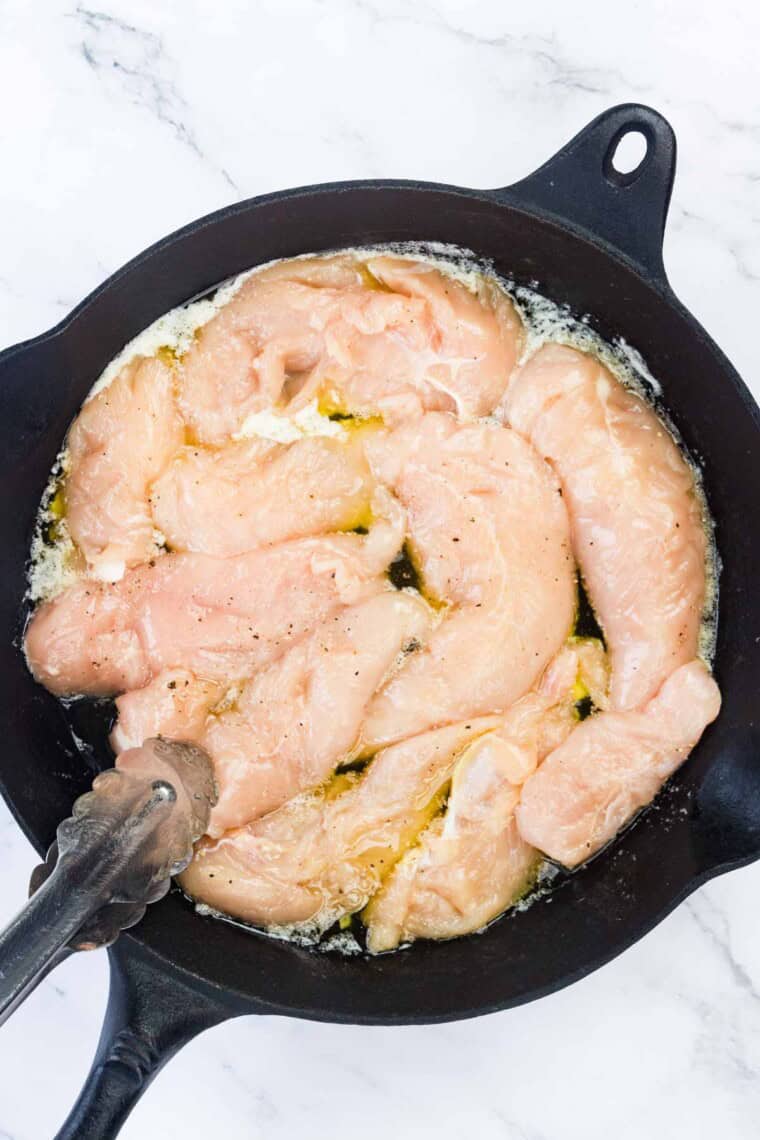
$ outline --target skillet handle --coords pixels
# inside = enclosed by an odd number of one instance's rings
[[[83,1089],[68,1118],[56,1136],[56,1140],[113,1140],[135,1104],[164,1064],[197,1034],[240,1013],[210,987],[206,993],[185,981],[177,971],[170,968],[149,952],[123,936],[109,951],[110,973],[109,999],[103,1027],[91,1069]]]
[[[651,108],[637,104],[621,104],[602,113],[543,165],[526,178],[508,188],[496,191],[496,195],[511,203],[532,210],[536,207],[611,248],[613,253],[622,254],[659,285],[668,286],[662,255],[662,243],[676,166],[676,142],[673,130],[665,118]],[[613,157],[619,141],[629,132],[641,132],[647,143],[646,154],[638,166],[630,173],[621,173],[613,166]]]

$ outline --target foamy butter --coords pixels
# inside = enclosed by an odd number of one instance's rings
[[[287,925],[256,926],[242,921],[205,903],[186,896],[193,903],[196,913],[257,934],[266,938],[328,953],[332,952],[347,956],[355,956],[364,952],[354,934],[349,930],[340,930],[324,938],[325,926],[317,922]]]
[[[88,393],[85,403],[110,385],[125,365],[138,356],[154,357],[161,349],[169,349],[181,356],[189,348],[198,330],[206,324],[233,298],[247,279],[254,273],[265,267],[261,266],[243,273],[219,287],[212,298],[204,298],[176,308],[163,315],[125,345],[119,353],[106,367]]]
[[[66,520],[54,507],[57,493],[70,468],[69,450],[65,447],[58,454],[43,494],[35,525],[30,551],[27,598],[35,603],[51,598],[76,581],[81,574],[77,566],[77,550],[69,532]],[[55,535],[54,539],[49,538],[51,533]]]
[[[575,316],[567,305],[561,305],[547,298],[538,291],[537,282],[534,287],[516,286],[499,282],[512,298],[525,324],[527,335],[520,363],[524,363],[547,343],[563,344],[595,356],[627,387],[649,402],[660,397],[662,393],[661,385],[651,373],[642,355],[621,337],[609,342],[592,328],[590,315]]]
[[[257,437],[286,444],[310,436],[318,436],[338,438],[346,437],[347,433],[341,425],[319,412],[317,399],[315,399],[293,415],[281,414],[269,410],[249,415],[243,422],[238,432],[233,435],[233,439]]]
[[[27,596],[31,602],[36,603],[53,597],[77,581],[81,573],[76,567],[76,549],[64,520],[57,523],[58,533],[54,542],[47,541],[44,537],[45,529],[51,518],[45,509],[41,507],[31,544]]]

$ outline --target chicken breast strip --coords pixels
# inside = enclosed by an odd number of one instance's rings
[[[471,743],[455,766],[446,813],[434,819],[388,877],[365,911],[368,949],[381,953],[416,938],[451,938],[476,931],[513,905],[531,886],[542,857],[520,836],[514,816],[522,784],[543,758],[569,735],[578,720],[574,705],[579,691],[597,690],[606,673],[605,653],[599,641],[573,641],[559,653],[546,671],[538,688],[518,701],[505,716],[500,727]]]
[[[331,617],[306,638],[246,684],[233,708],[209,719],[199,740],[213,758],[219,796],[207,833],[217,837],[281,806],[293,796],[322,784],[340,764],[352,759],[361,749],[361,729],[367,705],[376,689],[410,649],[425,642],[432,623],[431,611],[422,599],[391,589]]]
[[[179,879],[182,886],[192,897],[241,920],[265,926],[305,926],[313,931],[324,930],[342,915],[361,910],[387,874],[440,804],[441,791],[451,775],[456,759],[469,742],[500,723],[494,718],[482,718],[430,732],[383,750],[347,790],[300,796],[258,820],[219,839],[201,841],[192,864]]]
[[[488,414],[497,406],[523,347],[523,327],[510,298],[493,282],[480,279],[474,292],[428,263],[399,258],[373,256],[366,265],[370,275],[386,292],[373,295],[369,303],[348,313],[332,353],[334,359],[322,365],[322,372],[329,377],[340,404],[352,412],[367,415],[379,412],[389,422],[399,423],[424,410],[451,411],[464,421]]]
[[[92,573],[105,580],[118,580],[126,569],[157,554],[156,538],[148,500],[149,485],[158,477],[184,440],[184,427],[174,402],[172,368],[163,359],[138,357],[125,366],[111,384],[85,403],[68,434],[69,470],[65,485],[66,518],[69,532],[83,554]]]
[[[294,795],[323,783],[339,764],[349,761],[361,750],[361,727],[367,703],[376,689],[407,653],[417,651],[429,635],[433,614],[421,598],[389,589],[366,602],[340,610],[241,688],[225,690],[223,685],[194,677],[185,670],[167,670],[143,689],[121,695],[116,702],[119,717],[110,738],[116,752],[140,746],[146,739],[157,736],[200,742],[213,758],[220,799],[210,821],[209,834],[218,835],[277,807]]]
[[[268,545],[308,536],[349,529],[368,523],[374,485],[358,437],[343,439],[307,438],[285,445],[259,439],[237,441],[218,449],[191,445],[182,449],[151,488],[150,502],[155,522],[171,549],[200,552],[218,557],[231,557]]]
[[[717,716],[720,708],[720,690],[704,664],[698,659],[678,668],[665,682],[658,694],[639,711],[604,711],[582,722],[563,744],[550,754],[536,773],[525,782],[516,814],[519,832],[523,839],[566,867],[574,867],[596,853],[642,808],[651,801],[665,780],[681,765],[706,728]]]
[[[408,511],[411,552],[421,572],[426,592],[448,608],[425,650],[411,658],[370,704],[364,738],[369,749],[469,716],[501,713],[531,687],[569,634],[576,606],[575,569],[570,550],[569,524],[559,485],[551,470],[517,434],[497,424],[460,426],[448,415],[431,413],[396,430],[372,435],[366,445],[373,472],[380,481],[392,486]]]
[[[110,742],[117,755],[127,749],[138,748],[147,740],[159,736],[170,739],[198,741],[203,733],[209,712],[224,699],[226,687],[223,683],[200,679],[186,669],[169,669],[160,673],[145,687],[122,694],[116,699],[117,719],[110,736]]]
[[[340,606],[354,603],[388,587],[383,572],[400,547],[404,532],[404,514],[386,493],[376,500],[377,519],[366,536],[351,533],[299,540],[228,559],[217,559],[198,554],[167,554],[133,570],[114,586],[83,579],[36,610],[24,635],[27,660],[36,678],[57,695],[109,695],[143,687],[165,669],[183,668],[206,680],[228,683],[248,677],[273,660]]]
[[[312,391],[311,377],[322,358],[326,330],[335,319],[343,297],[362,293],[365,287],[360,267],[349,255],[330,258],[309,258],[280,263],[257,272],[244,282],[234,297],[197,333],[195,341],[183,358],[180,371],[180,407],[200,443],[221,445],[242,429],[249,416],[298,401],[298,396]]]
[[[366,416],[377,413],[396,418],[424,408],[439,408],[470,416],[486,414],[497,405],[522,346],[522,326],[510,299],[493,285],[482,283],[477,296],[461,284],[428,265],[403,259],[372,258],[368,265],[360,256],[343,255],[329,259],[312,258],[276,265],[253,275],[209,323],[201,328],[181,367],[181,408],[201,443],[221,443],[242,429],[248,416],[276,406],[295,409],[321,392],[343,411]]]
[[[555,468],[560,478],[571,520],[573,548],[596,613],[605,634],[612,664],[611,703],[615,709],[638,709],[651,699],[674,670],[696,657],[706,590],[706,536],[694,476],[671,436],[648,404],[625,388],[596,358],[558,344],[541,348],[516,374],[507,393],[503,411],[512,427],[526,437]]]

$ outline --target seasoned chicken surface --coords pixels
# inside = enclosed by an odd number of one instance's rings
[[[381,414],[394,420],[414,410],[436,408],[469,417],[486,414],[496,406],[522,346],[522,327],[511,301],[499,288],[484,282],[476,297],[466,287],[427,264],[380,256],[361,263],[349,256],[331,259],[285,262],[249,277],[237,294],[201,331],[182,363],[180,403],[186,418],[201,442],[222,443],[242,428],[248,416],[273,407],[296,407],[323,391],[343,410],[362,415]]]
[[[283,653],[287,648],[337,609],[386,588],[383,572],[403,541],[403,516],[394,510],[394,518],[377,521],[366,536],[347,533],[293,541],[224,560],[198,554],[168,554],[128,571],[118,583],[108,585],[85,578],[36,611],[26,632],[26,655],[35,677],[58,695],[108,695],[140,688],[165,669],[183,667],[208,680],[242,681]]]
[[[138,357],[124,367],[110,385],[85,403],[68,436],[70,474],[66,484],[67,527],[95,575],[106,580],[119,579],[125,570],[157,554],[157,543],[149,500],[149,486],[160,475],[184,440],[184,426],[175,405],[172,367],[160,359]]]
[[[384,876],[441,804],[440,794],[467,742],[499,724],[495,718],[483,718],[425,733],[381,751],[354,784],[348,777],[345,789],[302,796],[247,826],[202,844],[193,863],[180,879],[185,890],[228,914],[258,924],[274,925],[311,924],[323,930],[341,916],[362,909],[379,885]]]
[[[506,418],[557,470],[570,514],[574,553],[608,643],[612,666],[611,707],[634,710],[653,697],[670,674],[696,656],[706,590],[706,536],[693,473],[666,428],[646,403],[628,390],[593,357],[564,346],[550,345],[540,349],[512,380],[504,407]]]
[[[570,632],[575,604],[575,569],[570,549],[569,521],[555,475],[518,434],[496,424],[459,426],[449,415],[431,413],[396,430],[373,435],[366,444],[375,477],[393,489],[408,512],[411,554],[419,567],[426,591],[448,608],[424,652],[413,656],[379,693],[369,709],[365,726],[365,744],[376,747],[456,719],[502,712],[528,690]]]
[[[150,500],[154,520],[171,548],[226,558],[293,539],[351,529],[368,521],[374,488],[360,439],[306,438],[286,445],[260,439],[244,440],[217,449],[191,445],[182,449],[151,487]]]
[[[516,813],[520,835],[553,859],[571,868],[595,854],[636,812],[650,802],[664,781],[677,769],[700,738],[705,728],[719,715],[721,693],[703,662],[696,660],[678,668],[665,682],[658,693],[640,711],[604,711],[580,724],[567,740],[549,755],[537,772],[526,781]]]
[[[545,857],[574,868],[610,841],[684,760],[720,707],[720,694],[700,653],[702,622],[710,588],[710,547],[695,475],[660,417],[591,354],[550,342],[537,350],[508,294],[488,275],[454,273],[423,258],[357,251],[281,262],[244,276],[185,338],[151,356],[135,355],[85,403],[69,432],[56,501],[58,556],[71,584],[45,593],[25,629],[25,653],[34,676],[58,697],[115,697],[116,715],[110,738],[118,762],[129,765],[159,738],[197,742],[212,757],[219,800],[181,886],[196,900],[243,921],[313,938],[361,914],[369,952],[381,953],[418,938],[453,938],[482,929],[531,890]],[[579,577],[603,631],[604,641],[577,636]]]
[[[376,952],[394,949],[400,942],[420,938],[451,938],[480,929],[523,895],[530,886],[540,863],[539,852],[521,837],[514,816],[523,782],[533,773],[546,754],[564,741],[576,724],[575,700],[578,688],[594,686],[605,671],[604,652],[598,642],[584,641],[565,646],[547,669],[537,689],[515,702],[498,727],[469,745],[454,769],[445,815],[436,817],[390,874],[369,905],[366,916],[369,948]]]
[[[160,736],[171,739],[197,741],[203,733],[210,710],[222,701],[225,694],[225,687],[222,683],[198,679],[187,669],[169,669],[159,673],[149,684],[142,688],[123,693],[115,700],[118,716],[111,734],[111,743],[116,755],[127,749],[140,747],[145,740]]]
[[[209,825],[209,835],[217,836],[275,809],[297,794],[322,784],[339,764],[351,760],[361,750],[363,726],[367,705],[387,675],[397,669],[410,649],[427,641],[431,626],[431,611],[422,599],[390,590],[330,617],[309,635],[267,668],[257,673],[244,687],[233,708],[210,720],[199,740],[213,758],[220,795]]]

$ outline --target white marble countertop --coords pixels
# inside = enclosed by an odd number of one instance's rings
[[[668,115],[679,136],[680,160],[666,244],[666,265],[676,292],[709,329],[760,397],[756,328],[760,293],[760,98],[757,73],[760,8],[743,0],[697,6],[685,0],[569,5],[553,0],[518,5],[496,0],[220,0],[159,5],[145,0],[101,0],[93,9],[74,0],[4,0],[0,7],[0,90],[3,177],[0,183],[0,345],[19,341],[53,324],[107,275],[149,243],[187,221],[239,198],[291,185],[346,178],[402,176],[481,186],[507,184],[532,169],[599,111],[619,101],[646,101]],[[242,1020],[213,1030],[191,1044],[158,1078],[121,1133],[127,1139],[343,1136],[497,1140],[755,1139],[760,1122],[760,864],[710,883],[626,955],[572,988],[528,1007],[466,1023],[400,1030],[337,1027],[275,1018]],[[46,982],[0,1033],[0,1140],[45,1140],[60,1124],[84,1077],[98,1035],[107,989],[104,953],[73,958]],[[35,855],[0,805],[0,922],[20,906]]]

